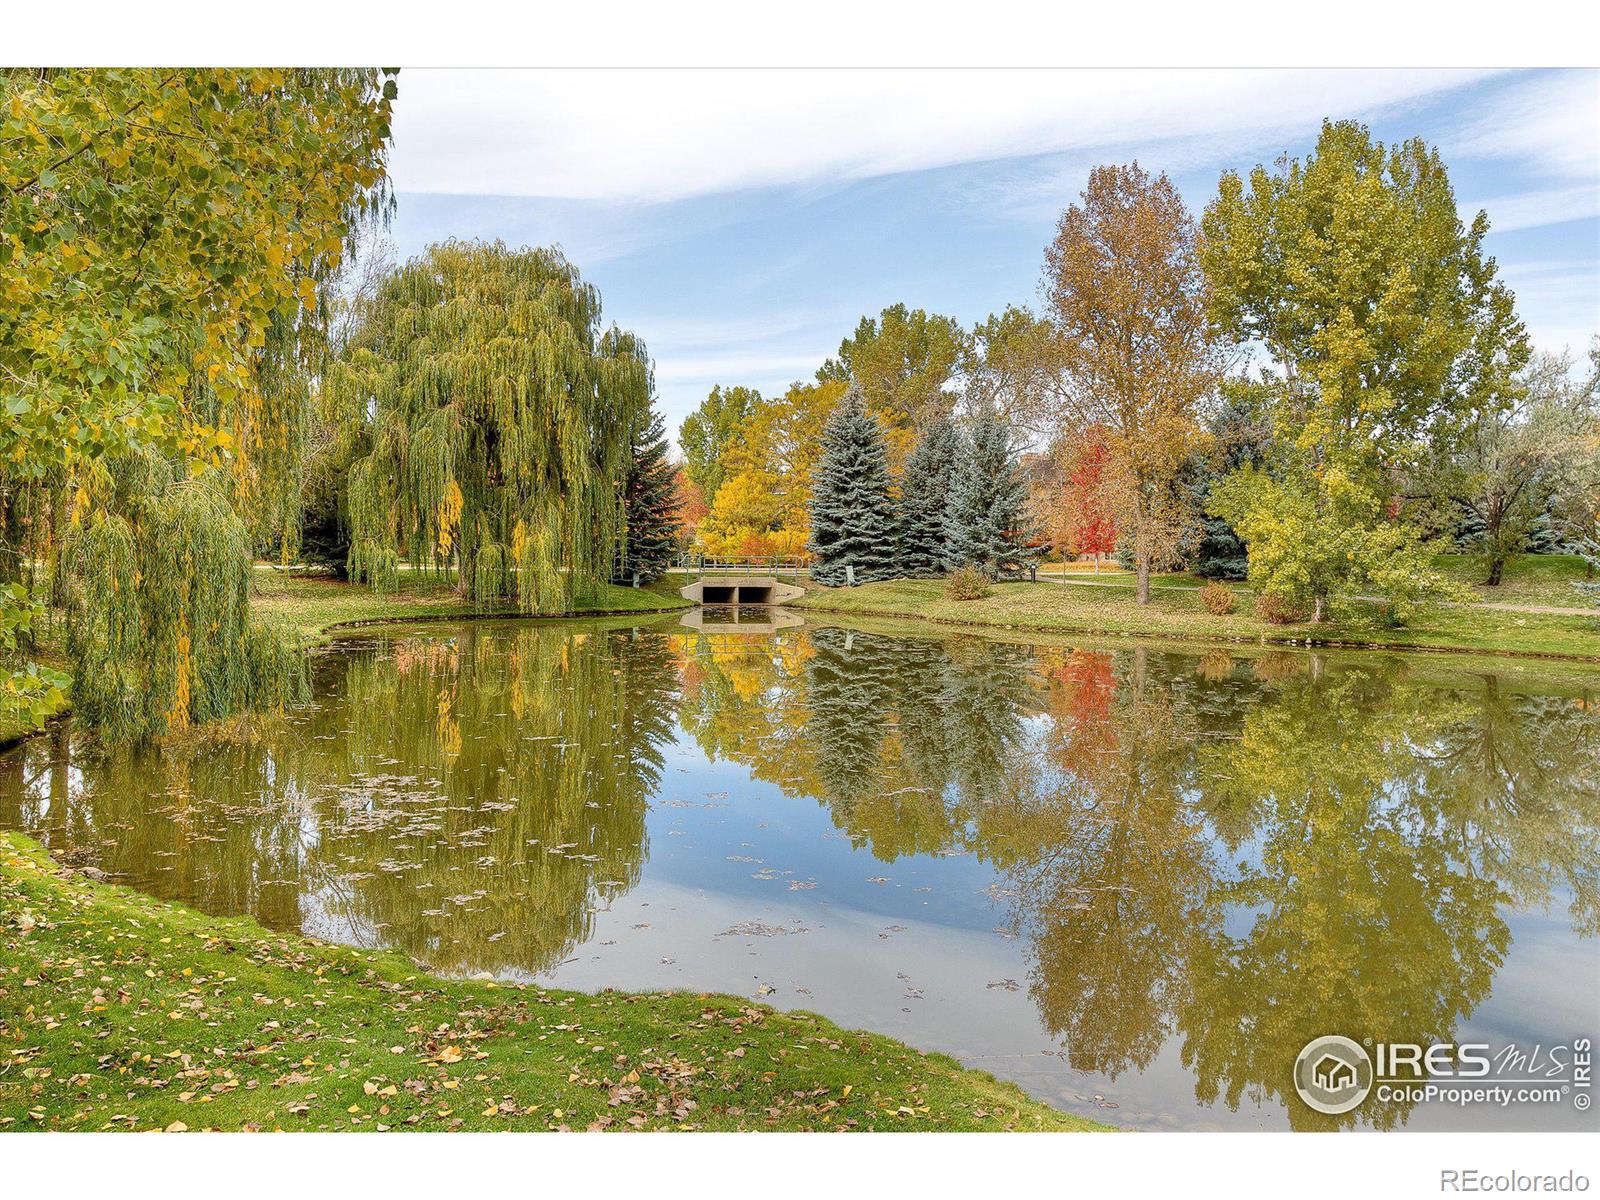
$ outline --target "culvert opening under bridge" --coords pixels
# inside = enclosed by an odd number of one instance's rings
[[[773,588],[769,586],[747,585],[725,585],[703,584],[701,590],[701,600],[704,605],[767,605],[773,602]]]

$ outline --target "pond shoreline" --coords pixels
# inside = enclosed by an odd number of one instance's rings
[[[978,611],[976,615],[952,615],[930,610],[933,604],[946,603],[941,587],[937,594],[896,597],[900,603],[830,602],[834,594],[846,589],[813,589],[789,606],[801,612],[883,619],[919,621],[947,628],[985,628],[1021,633],[1073,635],[1124,639],[1171,640],[1195,645],[1283,647],[1287,648],[1432,653],[1582,664],[1600,664],[1600,655],[1495,645],[1442,644],[1438,639],[1415,641],[1381,641],[1343,636],[1318,637],[1297,625],[1295,632],[1279,634],[1259,629],[1233,632],[1173,628],[1168,611],[1156,609],[1148,629],[1120,628],[1116,622],[1075,615],[1065,609],[1034,620],[1016,619],[1015,609],[1004,607]],[[865,584],[856,589],[871,588],[926,581],[890,581],[886,584]],[[1129,603],[1127,616],[1141,616]],[[1587,622],[1587,616],[1566,619]],[[996,593],[1004,599],[1004,584]]]
[[[781,1011],[741,996],[692,992],[588,992],[433,976],[399,952],[362,950],[269,930],[248,917],[218,918],[62,867],[37,841],[16,833],[0,833],[0,945],[19,970],[0,982],[0,1017],[32,1043],[7,1057],[28,1070],[0,1083],[0,1130],[510,1130],[1015,1130],[1110,1131],[1113,1127],[1060,1111],[989,1075],[882,1035],[844,1028],[810,1011]],[[131,1064],[124,1086],[96,1097],[92,1085],[108,1056]],[[98,1030],[86,1047],[79,1024],[49,1019],[50,1001]],[[62,974],[50,968],[65,957],[101,968]],[[115,971],[120,987],[108,998],[95,976]]]
[[[427,581],[408,580],[409,587],[391,594],[329,576],[278,573],[275,569],[256,569],[252,605],[254,616],[277,628],[302,653],[336,640],[342,630],[379,626],[478,620],[562,620],[661,615],[693,607],[688,601],[662,592],[607,584],[608,596],[623,593],[630,599],[646,595],[659,602],[652,605],[588,608],[566,613],[527,613],[515,608],[489,609],[460,600],[454,592]],[[70,690],[67,703],[40,728],[31,729],[0,726],[0,752],[44,732],[72,713]]]

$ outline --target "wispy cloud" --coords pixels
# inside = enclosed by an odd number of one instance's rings
[[[1492,231],[1502,233],[1600,217],[1600,184],[1582,184],[1565,187],[1542,188],[1511,195],[1474,199],[1459,206],[1463,221],[1470,222],[1480,209],[1489,213]]]
[[[657,202],[765,186],[849,180],[964,163],[1182,138],[1227,137],[1413,100],[1461,85],[1483,73],[1452,71],[1221,71],[740,71],[706,72],[405,71],[392,170],[400,191]]]
[[[1516,160],[1552,179],[1586,181],[1590,187],[1600,187],[1600,72],[1592,71],[1537,72],[1476,102],[1466,109],[1459,127],[1446,133],[1442,140],[1447,156],[1457,153],[1472,157]]]
[[[825,348],[811,354],[779,354],[767,355],[734,353],[696,357],[673,357],[657,363],[656,374],[658,381],[681,385],[700,382],[765,386],[766,391],[774,384],[781,386],[813,375],[832,350]]]

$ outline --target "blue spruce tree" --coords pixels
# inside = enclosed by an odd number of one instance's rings
[[[907,461],[901,481],[900,523],[899,527],[901,573],[908,577],[928,577],[944,572],[947,555],[945,512],[961,447],[961,439],[952,423],[941,415],[925,427]]]
[[[895,574],[896,548],[895,523],[883,433],[877,421],[865,408],[858,390],[852,388],[835,408],[822,434],[822,454],[814,479],[811,507],[811,534],[808,548],[813,556],[812,579],[829,587],[849,583],[848,567],[853,568],[856,583],[888,578]]]
[[[945,510],[946,566],[951,570],[971,564],[991,579],[1024,568],[1033,556],[1027,545],[1026,517],[1027,483],[1012,451],[1009,428],[990,405],[978,410],[959,454]]]

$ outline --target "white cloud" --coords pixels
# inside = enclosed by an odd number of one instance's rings
[[[774,384],[785,386],[792,381],[811,377],[832,351],[823,349],[811,354],[758,354],[740,353],[694,357],[674,357],[657,361],[655,372],[658,383],[683,384],[699,382],[712,383],[732,383],[770,387]]]
[[[662,201],[764,186],[850,179],[985,160],[1185,137],[1227,137],[1371,110],[1452,88],[1482,74],[1462,71],[1317,70],[1065,71],[406,71],[401,76],[392,171],[400,191],[630,201]]]
[[[1476,157],[1520,160],[1549,177],[1587,182],[1591,189],[1600,187],[1600,72],[1595,71],[1539,72],[1509,88],[1495,91],[1490,98],[1469,110],[1464,126],[1446,140],[1447,150]]]
[[[1581,184],[1575,186],[1538,189],[1506,196],[1477,199],[1459,204],[1461,219],[1469,224],[1481,209],[1489,213],[1491,232],[1502,233],[1600,216],[1600,184]]]

